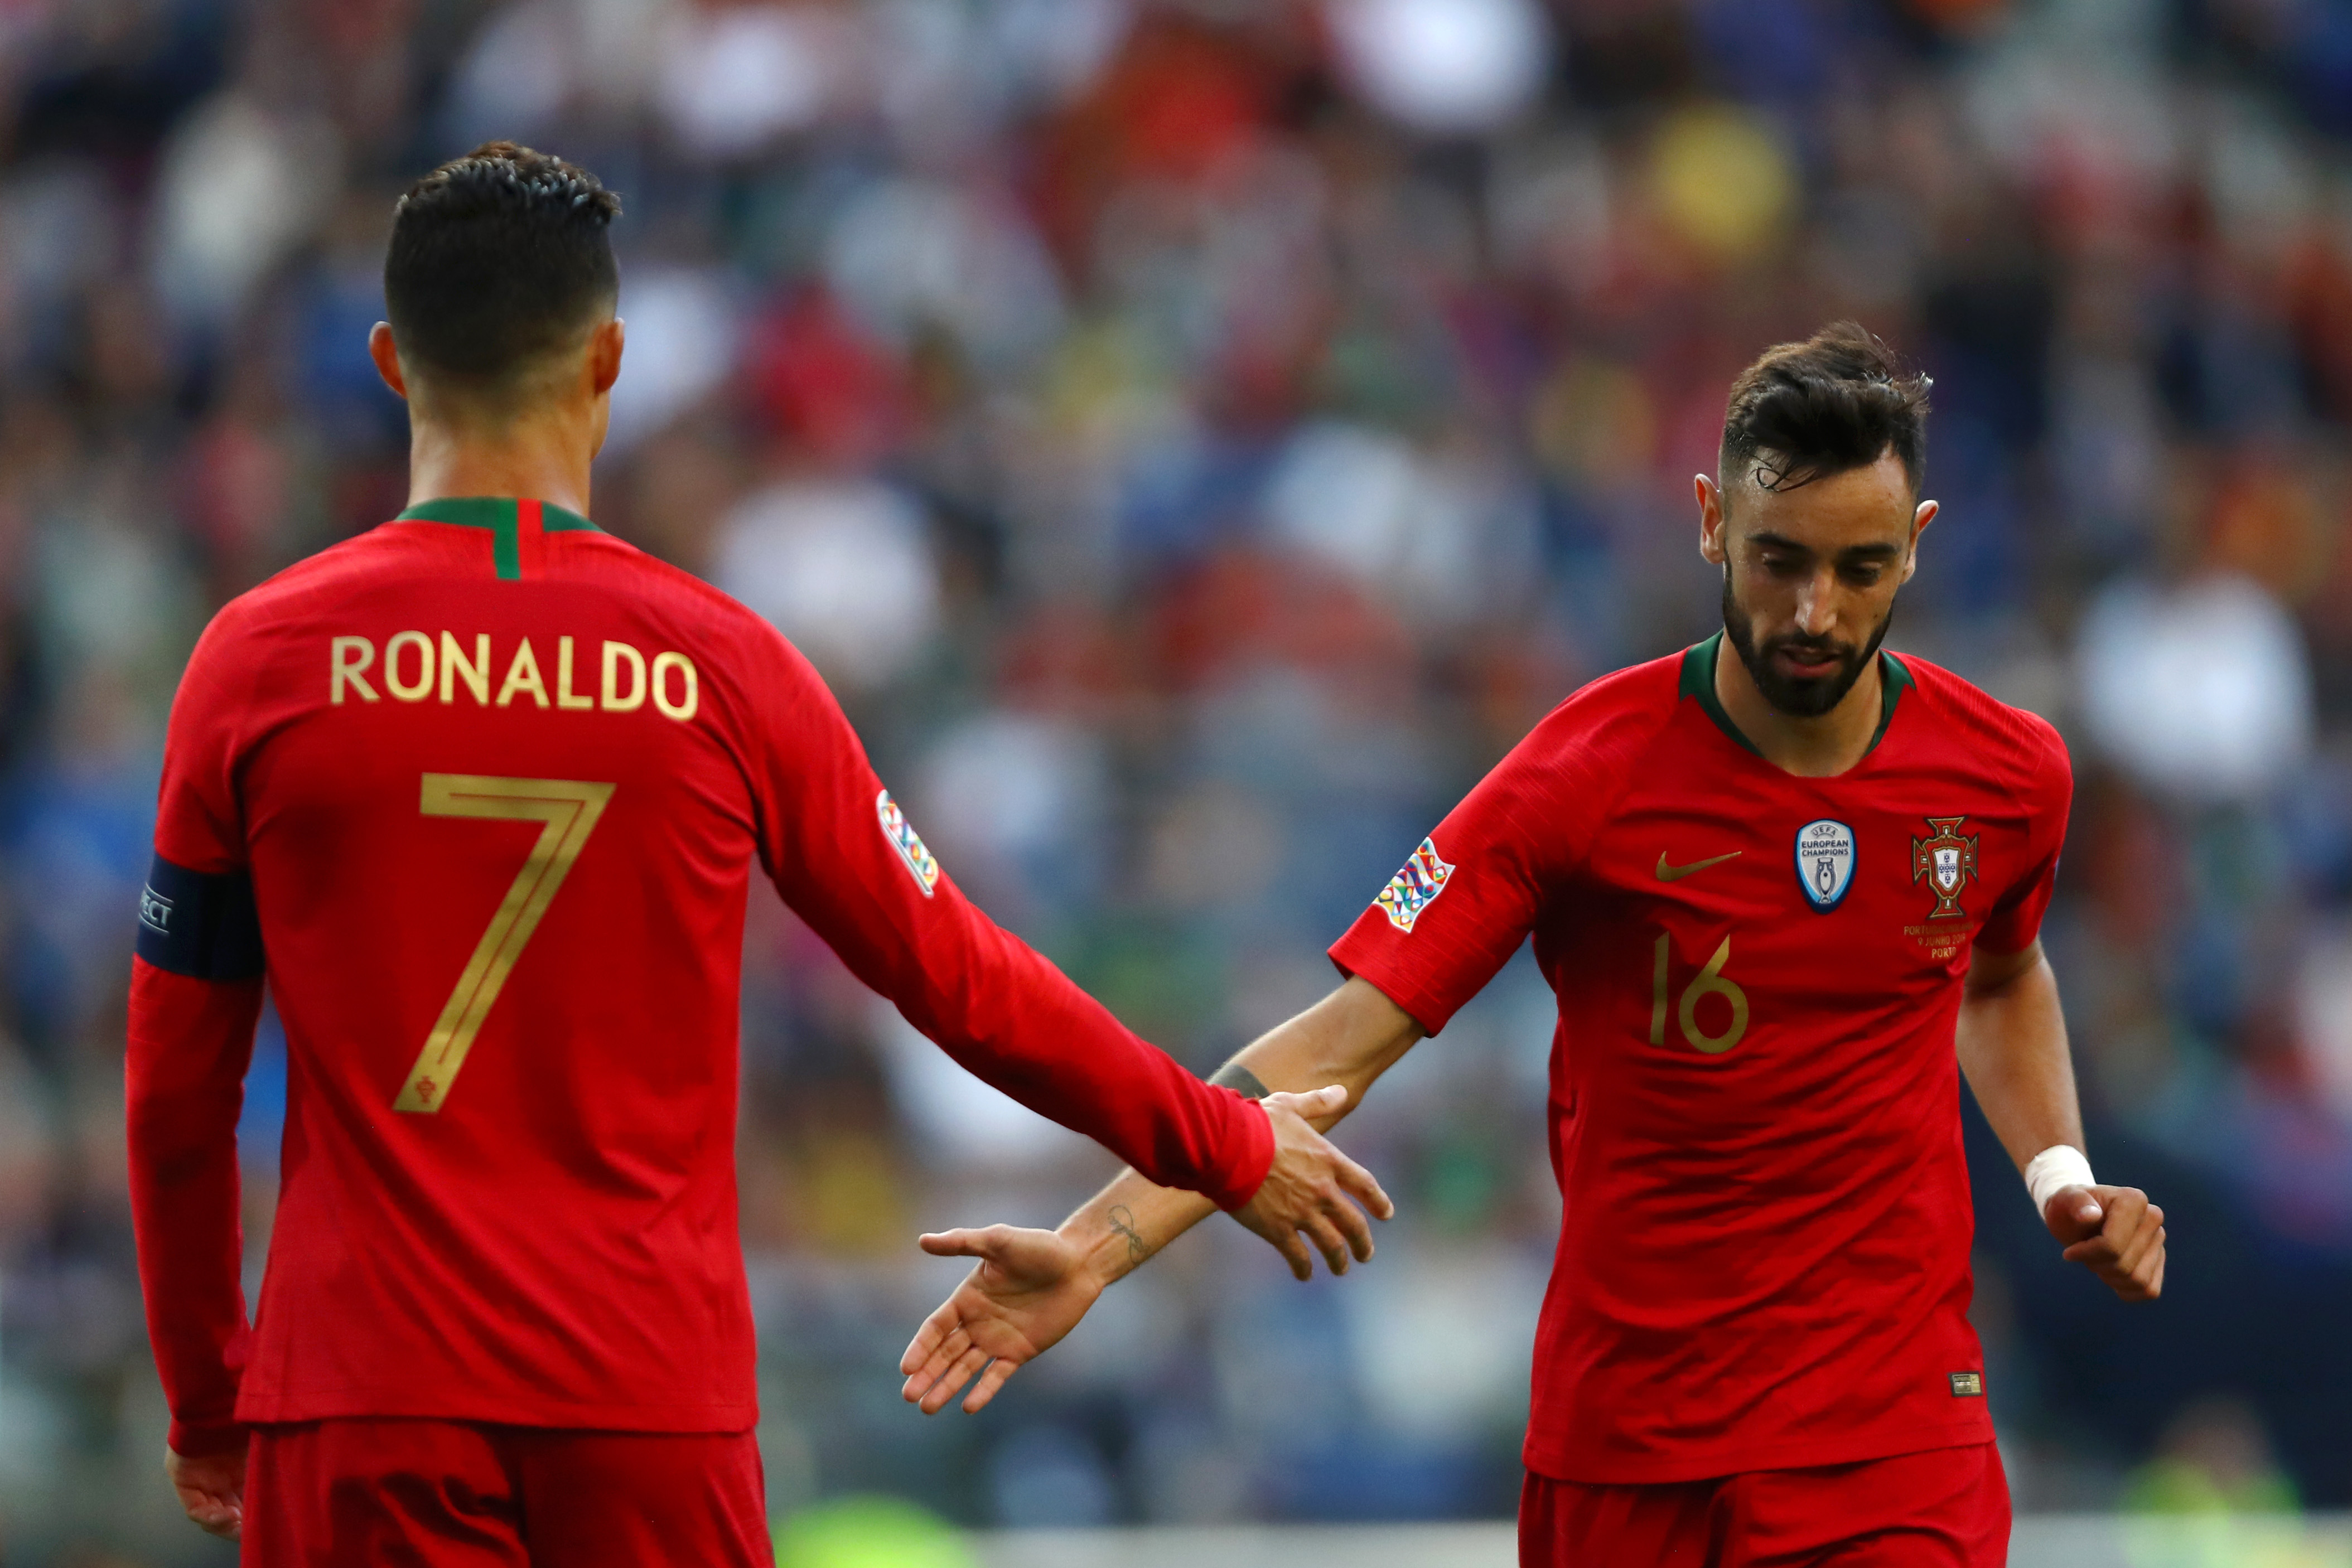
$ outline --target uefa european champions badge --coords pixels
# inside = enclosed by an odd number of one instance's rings
[[[877,796],[876,806],[881,829],[927,898],[933,896],[941,870],[886,788]]]
[[[1795,866],[1798,881],[1814,911],[1824,914],[1838,906],[1852,884],[1856,853],[1854,831],[1843,822],[1824,819],[1809,822],[1798,831],[1795,842]]]

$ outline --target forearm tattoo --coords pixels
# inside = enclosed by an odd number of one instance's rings
[[[1129,1205],[1113,1205],[1107,1215],[1111,1229],[1126,1239],[1130,1261],[1139,1264],[1150,1255],[1151,1248],[1137,1227],[1134,1214]]]
[[[1229,1087],[1247,1099],[1263,1100],[1272,1092],[1249,1070],[1235,1061],[1219,1069],[1208,1081],[1213,1084]]]

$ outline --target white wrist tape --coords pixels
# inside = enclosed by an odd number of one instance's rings
[[[2092,1169],[2084,1152],[2071,1145],[2058,1144],[2041,1152],[2029,1162],[2022,1175],[2038,1213],[2044,1211],[2050,1197],[2068,1186],[2095,1185]]]

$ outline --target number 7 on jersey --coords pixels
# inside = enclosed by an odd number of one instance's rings
[[[429,1114],[437,1113],[520,954],[601,818],[616,787],[613,783],[427,773],[422,779],[420,810],[424,815],[541,822],[541,831],[457,980],[394,1103],[394,1111]]]

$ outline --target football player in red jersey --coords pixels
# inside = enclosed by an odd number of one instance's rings
[[[966,902],[879,781],[824,683],[777,632],[726,596],[599,531],[588,519],[589,479],[623,353],[607,192],[562,160],[494,142],[419,181],[398,207],[371,353],[413,417],[411,504],[399,518],[298,565],[221,611],[194,653],[174,703],[131,989],[127,1085],[131,1192],[152,1341],[173,1414],[167,1466],[191,1517],[263,1564],[752,1564],[771,1562],[757,1447],[752,1325],[738,1231],[734,1159],[740,956],[752,863],[866,982],[976,1074],[1303,1256],[1305,1229],[1338,1268],[1371,1246],[1356,1198],[1386,1216],[1379,1187],[1308,1125],[1345,1092],[1284,1097],[1267,1109],[1188,1075]],[[248,1326],[241,1290],[235,1127],[265,978],[286,1029],[289,1073],[279,1202],[258,1311]]]
[[[2166,1267],[2163,1216],[2141,1192],[2091,1178],[2055,982],[2037,939],[2067,821],[2071,770],[2056,731],[1931,664],[1879,647],[1937,504],[1921,499],[1927,383],[1900,374],[1874,338],[1849,323],[1767,352],[1732,388],[1716,479],[1696,479],[1703,556],[1723,569],[1723,632],[1681,653],[1595,681],[1559,706],[1435,830],[1331,954],[1347,980],[1321,1003],[1244,1049],[1216,1079],[1255,1093],[1337,1081],[1359,1094],[1424,1035],[1437,1032],[1528,937],[1559,1005],[1550,1067],[1550,1148],[1565,1210],[1536,1348],[1521,1518],[1523,1564],[1986,1566],[2005,1561],[2010,1515],[1969,1308],[1972,1215],[1954,1076],[1962,1070],[2059,1245],[2129,1301],[2158,1296]],[[978,1373],[967,1410],[1067,1332],[1101,1291],[1209,1211],[1130,1171],[1054,1233],[998,1228],[924,1238],[928,1250],[982,1261],[909,1345],[906,1397],[936,1413]]]

